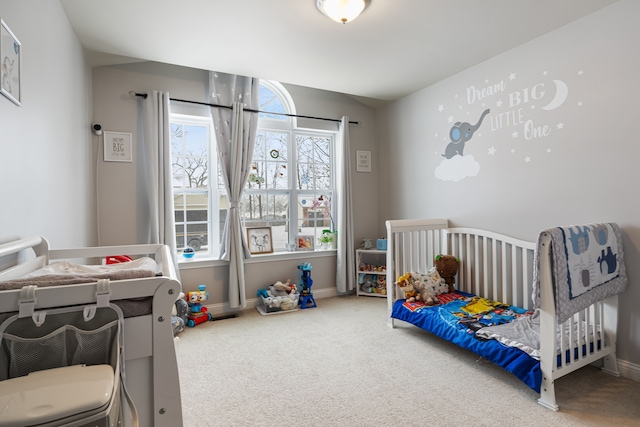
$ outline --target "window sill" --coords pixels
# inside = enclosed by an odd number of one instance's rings
[[[333,249],[327,250],[306,251],[290,252],[281,252],[269,254],[254,255],[249,259],[244,262],[247,264],[282,261],[291,260],[328,257],[337,255],[337,250]],[[180,270],[204,268],[211,267],[228,265],[228,261],[217,259],[203,255],[199,258],[196,254],[196,258],[188,259],[181,258],[178,262]]]

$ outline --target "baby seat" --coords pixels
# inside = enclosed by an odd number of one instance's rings
[[[36,311],[36,286],[25,286],[20,293],[19,313],[5,320],[0,326],[0,426],[25,427],[29,426],[48,427],[59,426],[90,427],[137,426],[137,413],[124,385],[123,317],[119,307],[109,303],[109,280],[98,281],[97,305],[75,306]]]

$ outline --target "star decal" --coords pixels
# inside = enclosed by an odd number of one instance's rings
[[[517,138],[519,135],[518,131],[513,131],[512,134],[512,138]]]
[[[531,162],[531,158],[528,156],[527,155],[524,159],[525,163],[529,163]]]
[[[444,111],[444,106],[441,104],[440,104],[437,109],[440,112]]]
[[[488,154],[493,156],[495,154],[496,150],[494,146],[493,146],[488,149]]]
[[[556,126],[558,130],[560,130],[564,129],[564,124],[565,123],[559,122]]]
[[[502,100],[498,100],[496,103],[497,108],[498,107],[501,107],[503,103],[503,101]]]
[[[454,119],[452,115],[450,115],[447,120],[448,120],[449,123],[452,123]]]
[[[513,80],[516,78],[516,73],[511,73],[508,78],[512,81]]]

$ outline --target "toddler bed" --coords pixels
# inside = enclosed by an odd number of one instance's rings
[[[449,228],[446,219],[387,220],[387,269],[389,326],[394,327],[396,319],[408,322],[471,351],[512,373],[540,395],[538,402],[547,408],[558,410],[554,387],[555,380],[588,364],[603,360],[603,371],[619,377],[615,352],[618,300],[617,294],[623,291],[627,283],[619,227],[614,223],[550,229],[541,232],[537,242],[528,242],[487,231],[467,228]],[[395,284],[400,276],[410,272],[426,273],[432,266],[437,254],[452,254],[460,260],[454,293],[437,295],[438,304],[431,306],[409,302],[401,288]]]
[[[35,291],[29,295],[36,311],[40,310],[94,304],[107,293],[110,302],[120,307],[124,315],[124,343],[123,347],[126,373],[123,377],[136,408],[140,426],[171,427],[182,426],[182,414],[179,378],[171,322],[171,311],[181,290],[169,248],[164,245],[144,245],[110,246],[51,250],[46,238],[34,237],[0,244],[0,322],[22,309],[27,292],[21,292],[22,288]],[[135,261],[109,266],[100,265],[108,257],[127,254]]]

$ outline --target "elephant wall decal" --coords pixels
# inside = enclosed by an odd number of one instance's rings
[[[456,122],[450,131],[450,136],[451,142],[446,146],[445,152],[442,156],[450,159],[456,155],[463,156],[464,147],[466,142],[472,137],[475,132],[481,125],[484,118],[490,111],[490,109],[486,109],[482,114],[477,123],[474,126],[467,122]]]

